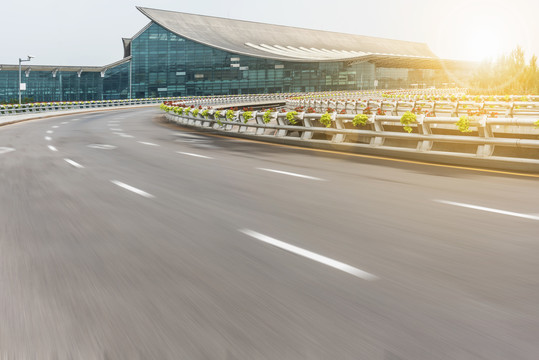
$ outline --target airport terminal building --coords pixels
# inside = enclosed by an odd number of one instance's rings
[[[470,63],[440,59],[423,43],[396,40],[235,20],[139,7],[139,9],[151,22],[131,38],[123,38],[124,59],[105,66],[41,66],[27,62],[22,64],[22,82],[27,84],[22,96],[37,101],[84,101],[135,98],[240,94],[407,88],[414,87],[441,87],[454,82],[454,75],[469,73]],[[19,65],[0,65],[0,103],[18,98]]]

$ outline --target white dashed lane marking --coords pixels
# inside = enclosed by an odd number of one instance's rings
[[[48,145],[48,147],[50,150],[55,152],[58,151],[57,148],[51,145]]]
[[[295,173],[277,170],[264,168],[256,168],[259,170],[271,172],[285,175],[303,178],[313,180],[321,181],[325,181],[326,180],[317,177],[309,176]]]
[[[91,145],[86,145],[90,148],[98,149],[102,149],[109,150],[116,149],[117,147],[113,145],[103,144],[89,144]]]
[[[209,159],[213,159],[213,157],[206,156],[198,154],[177,151],[178,154],[186,155],[189,156],[202,158]]]
[[[45,138],[46,141],[50,141],[53,139],[51,137],[47,136]]]
[[[0,147],[0,154],[2,154],[14,151],[16,150],[14,148],[4,147]]]
[[[112,183],[118,186],[135,193],[139,195],[143,196],[147,198],[154,198],[154,196],[144,191],[124,183],[116,180],[111,180]]]
[[[148,142],[138,141],[138,143],[150,146],[154,146],[158,147],[160,145]]]
[[[376,280],[379,278],[372,274],[333,259],[324,256],[287,243],[248,229],[240,229],[239,231],[253,238],[284,250],[307,258],[318,262],[345,272],[365,280]]]
[[[65,158],[64,159],[65,161],[71,165],[77,168],[83,168],[85,167],[80,164],[72,160]]]
[[[539,216],[525,214],[496,209],[480,206],[469,204],[455,202],[442,200],[434,200],[434,201],[445,204],[462,207],[476,210],[494,213],[511,216],[524,218],[532,220],[539,220]]]

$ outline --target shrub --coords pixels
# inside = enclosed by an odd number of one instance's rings
[[[230,121],[232,121],[234,117],[234,111],[232,110],[227,110],[226,115],[226,119]]]
[[[358,126],[365,126],[368,120],[368,115],[364,114],[357,114],[353,119],[352,124],[357,127]]]
[[[209,115],[209,111],[208,109],[204,109],[201,113],[202,116],[207,119]]]
[[[471,132],[473,130],[469,129],[470,123],[470,119],[468,116],[464,115],[462,116],[460,116],[459,119],[456,124],[458,128],[459,131],[463,133]]]
[[[290,124],[294,125],[297,124],[296,118],[295,118],[298,113],[297,111],[291,111],[286,114],[286,118]]]
[[[411,133],[413,129],[410,126],[410,124],[417,121],[417,115],[409,111],[406,111],[402,116],[399,122],[403,125],[403,129],[409,133]]]
[[[331,127],[332,121],[331,116],[332,115],[327,112],[321,116],[320,121],[324,126],[328,128]]]
[[[268,110],[264,112],[263,117],[264,124],[265,123],[269,123],[271,120],[271,115],[272,111],[273,110],[269,109]]]
[[[253,116],[251,111],[244,111],[242,115],[244,119],[244,123],[247,123]]]

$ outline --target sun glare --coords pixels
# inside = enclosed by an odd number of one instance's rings
[[[451,5],[438,10],[446,15],[437,23],[437,37],[433,47],[437,50],[441,57],[451,58],[474,61],[479,61],[498,58],[499,56],[510,52],[519,45],[527,48],[530,44],[530,36],[527,30],[528,26],[525,21],[515,9],[506,4],[499,2],[493,2],[488,6],[479,1],[457,0]]]
[[[465,45],[469,60],[479,61],[489,59],[493,59],[501,55],[506,50],[502,48],[503,40],[504,35],[495,29],[484,24],[478,24],[469,28],[469,32],[467,35]]]

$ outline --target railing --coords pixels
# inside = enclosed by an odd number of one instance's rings
[[[27,114],[55,111],[86,109],[108,108],[124,106],[131,106],[155,104],[159,104],[165,101],[186,102],[195,103],[198,105],[206,105],[211,104],[215,106],[228,104],[236,102],[239,103],[260,102],[283,101],[292,94],[265,94],[263,95],[242,95],[195,97],[156,98],[136,99],[97,101],[73,102],[60,102],[38,103],[24,104],[20,105],[16,104],[12,105],[8,104],[4,105],[0,105],[0,116]]]
[[[455,163],[455,158],[483,160],[486,167],[495,162],[516,165],[519,170],[539,171],[539,132],[535,124],[539,117],[531,118],[513,118],[507,117],[489,118],[485,115],[470,117],[469,133],[460,133],[455,123],[460,119],[449,116],[434,116],[417,115],[416,122],[411,124],[411,133],[404,131],[400,115],[369,115],[365,125],[353,126],[355,114],[330,113],[331,123],[321,124],[322,113],[295,113],[254,111],[246,122],[243,111],[228,113],[221,111],[217,117],[215,110],[207,110],[204,117],[200,111],[195,116],[188,107],[181,115],[174,113],[174,108],[167,111],[166,117],[169,121],[184,125],[207,128],[226,133],[232,133],[248,137],[262,138],[272,141],[312,146],[318,146],[348,150],[362,149],[372,153],[382,150],[393,153],[408,154],[426,154],[448,159]],[[528,129],[527,134],[520,134],[518,129]]]
[[[413,111],[419,109],[432,117],[441,116],[457,117],[476,112],[482,112],[490,114],[494,116],[512,117],[534,117],[539,119],[539,97],[537,101],[484,101],[480,102],[470,101],[456,101],[402,100],[393,101],[381,100],[351,100],[343,101],[323,99],[295,100],[287,100],[287,107],[292,108],[302,108],[306,110],[310,108],[315,112],[323,113],[329,109],[333,109],[338,113],[343,111],[347,113],[360,113],[368,110],[374,113],[379,112],[379,115],[391,115],[398,116],[408,111]]]

